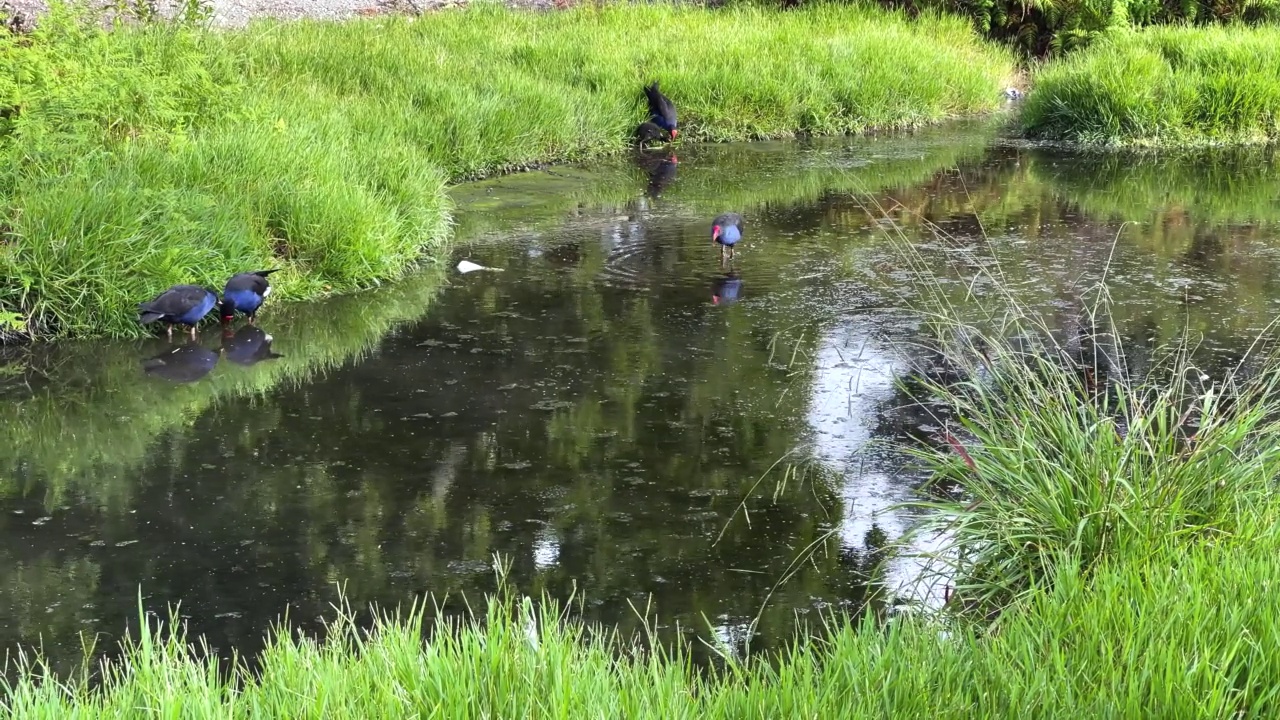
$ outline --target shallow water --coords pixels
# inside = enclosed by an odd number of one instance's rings
[[[400,604],[425,591],[477,597],[495,588],[494,553],[510,562],[509,579],[518,590],[575,598],[589,618],[636,628],[646,603],[665,633],[740,642],[758,617],[755,647],[769,647],[830,605],[857,608],[874,588],[881,608],[913,570],[900,564],[876,570],[879,553],[912,519],[889,506],[911,496],[919,478],[892,445],[933,428],[890,384],[918,330],[904,307],[917,294],[896,242],[909,240],[949,301],[962,307],[998,295],[991,274],[1060,328],[1076,321],[1090,285],[1107,274],[1121,337],[1135,351],[1174,338],[1185,325],[1202,334],[1210,356],[1237,357],[1280,306],[1280,180],[1273,155],[1259,152],[1166,157],[1072,155],[996,142],[991,127],[980,123],[892,137],[682,148],[675,163],[659,154],[603,166],[514,176],[458,189],[460,245],[451,263],[370,293],[308,306],[269,306],[261,315],[262,334],[243,328],[230,339],[206,329],[199,346],[176,352],[162,340],[7,349],[0,365],[0,645],[39,644],[64,668],[80,655],[80,633],[98,634],[101,649],[137,623],[139,597],[150,612],[181,600],[180,614],[217,649],[253,652],[281,613],[311,629],[343,592],[354,606]],[[710,217],[730,208],[746,215],[745,238],[731,267],[721,265],[707,235]],[[459,274],[451,267],[464,258],[499,270]]]

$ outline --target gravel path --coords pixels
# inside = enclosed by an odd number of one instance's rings
[[[465,0],[204,0],[213,12],[212,20],[215,25],[223,27],[241,27],[254,18],[269,17],[281,19],[299,19],[303,18],[332,20],[399,12],[420,12],[467,4]],[[12,17],[17,16],[25,26],[47,9],[47,0],[0,0],[0,12]],[[508,0],[508,5],[538,9],[553,7],[554,0]],[[151,0],[158,11],[170,17],[180,5],[179,0]],[[110,7],[116,4],[114,0],[92,0],[92,4],[101,7]]]

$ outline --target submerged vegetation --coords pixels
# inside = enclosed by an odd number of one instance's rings
[[[277,267],[276,298],[303,298],[368,286],[439,255],[450,234],[445,183],[529,164],[589,158],[622,150],[641,116],[640,87],[655,77],[681,109],[682,138],[724,140],[909,127],[993,109],[1012,58],[976,38],[961,19],[933,17],[914,22],[874,8],[822,6],[791,14],[747,8],[719,11],[661,6],[622,6],[551,13],[522,13],[492,6],[439,14],[426,21],[392,18],[346,23],[258,23],[243,31],[210,32],[189,23],[148,23],[105,31],[83,14],[58,4],[29,36],[0,32],[0,314],[37,336],[138,335],[135,304],[180,281],[220,287],[227,277],[246,268]]]
[[[1111,34],[1086,50],[1049,65],[1037,75],[1035,91],[1029,95],[1020,122],[1029,137],[1096,145],[1170,146],[1273,143],[1280,139],[1280,28],[1272,25],[1255,28],[1150,28],[1142,31]]]

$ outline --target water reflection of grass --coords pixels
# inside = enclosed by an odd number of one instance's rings
[[[996,125],[987,122],[871,139],[825,140],[781,146],[764,143],[702,146],[680,154],[675,176],[658,199],[649,200],[653,207],[675,207],[711,217],[728,209],[749,213],[766,207],[807,205],[828,193],[877,192],[918,185],[942,170],[979,158],[996,131]],[[667,155],[658,152],[630,166],[613,164],[586,169],[567,168],[464,185],[454,189],[453,196],[460,209],[457,217],[459,236],[464,238],[499,229],[533,231],[563,223],[576,207],[621,207],[639,199],[648,181],[645,166]],[[517,198],[515,202],[503,202],[508,193]]]
[[[104,505],[124,506],[135,484],[130,469],[137,466],[162,435],[189,424],[221,399],[263,393],[283,383],[304,382],[316,373],[356,359],[375,347],[391,327],[424,316],[442,283],[442,270],[426,270],[398,283],[354,297],[345,297],[308,305],[277,305],[261,315],[262,326],[276,338],[273,348],[284,357],[245,367],[221,360],[214,372],[196,384],[175,385],[144,376],[139,362],[165,346],[161,343],[129,344],[69,343],[56,347],[56,362],[30,392],[0,404],[0,466],[8,477],[0,493],[23,493],[34,487],[45,487],[49,507],[64,502],[64,493],[76,493]],[[218,442],[219,438],[194,438],[191,442]],[[218,340],[205,338],[205,345],[217,347]]]
[[[1216,150],[1155,155],[1099,154],[1068,156],[1053,154],[1036,157],[1031,174],[1096,219],[1149,220],[1162,213],[1181,212],[1202,226],[1270,222],[1280,219],[1280,166],[1274,148]]]

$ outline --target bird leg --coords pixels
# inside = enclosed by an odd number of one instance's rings
[[[167,324],[166,327],[168,340],[172,343],[173,331],[173,324]]]
[[[190,336],[193,341],[197,340],[196,328],[193,324],[190,328]]]
[[[254,314],[249,315],[248,320],[249,325],[255,325],[256,315],[256,313]]]

